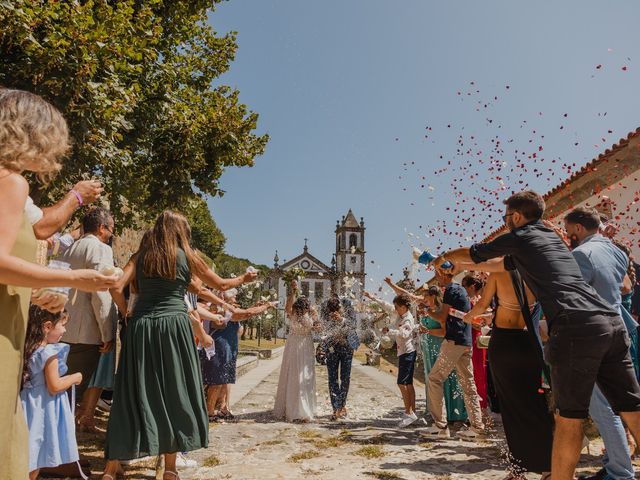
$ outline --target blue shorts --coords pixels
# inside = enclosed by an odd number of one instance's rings
[[[397,385],[412,385],[413,383],[414,370],[417,353],[415,350],[414,352],[403,354],[398,357],[398,374]]]

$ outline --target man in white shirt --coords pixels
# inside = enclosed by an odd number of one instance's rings
[[[70,291],[70,301],[66,307],[70,317],[62,341],[71,345],[67,363],[70,371],[83,373],[83,381],[77,390],[77,395],[80,399],[97,366],[101,352],[105,353],[113,349],[115,324],[117,317],[115,306],[109,292],[96,292],[90,293],[74,290]],[[114,221],[110,213],[103,208],[95,208],[86,214],[82,221],[82,226],[85,234],[66,251],[61,260],[70,264],[72,269],[80,269],[84,268],[100,270],[114,265],[112,248],[107,244],[113,235]]]
[[[405,294],[400,294],[395,297],[392,304],[378,298],[365,291],[366,296],[374,301],[384,309],[394,320],[392,327],[383,329],[383,333],[387,334],[394,339],[397,346],[398,366],[398,374],[397,383],[403,399],[405,411],[398,425],[399,428],[405,428],[418,420],[415,410],[416,397],[413,382],[413,376],[417,352],[415,346],[415,341],[417,336],[416,325],[411,310],[411,298]]]

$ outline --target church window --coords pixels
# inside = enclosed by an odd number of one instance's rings
[[[309,296],[309,283],[307,282],[302,282],[301,288],[302,290],[302,295],[303,295],[308,298]]]
[[[350,259],[351,264],[356,264],[357,262],[357,257],[353,256],[351,256]]]
[[[349,247],[352,248],[357,247],[357,235],[355,234],[351,234],[349,237]]]
[[[315,296],[316,300],[320,300],[323,298],[324,294],[324,286],[323,282],[316,282],[315,285]]]

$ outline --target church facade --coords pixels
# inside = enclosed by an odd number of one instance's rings
[[[308,298],[312,304],[318,305],[335,293],[341,295],[352,295],[356,299],[360,299],[362,295],[366,276],[365,267],[365,225],[362,217],[359,223],[350,209],[347,214],[337,221],[335,229],[335,251],[329,265],[316,257],[309,251],[306,238],[302,253],[280,266],[277,250],[274,259],[274,266],[268,281],[269,287],[276,291],[281,307],[285,305],[288,287],[283,278],[287,272],[293,269],[299,269],[304,271],[304,277],[299,283],[300,293]]]

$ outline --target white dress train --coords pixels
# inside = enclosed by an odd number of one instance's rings
[[[317,408],[316,397],[315,364],[315,351],[312,336],[313,319],[306,314],[300,317],[293,315],[291,319],[291,328],[285,344],[274,409],[274,416],[279,419],[284,419],[288,421],[301,420],[311,420],[315,417]]]

